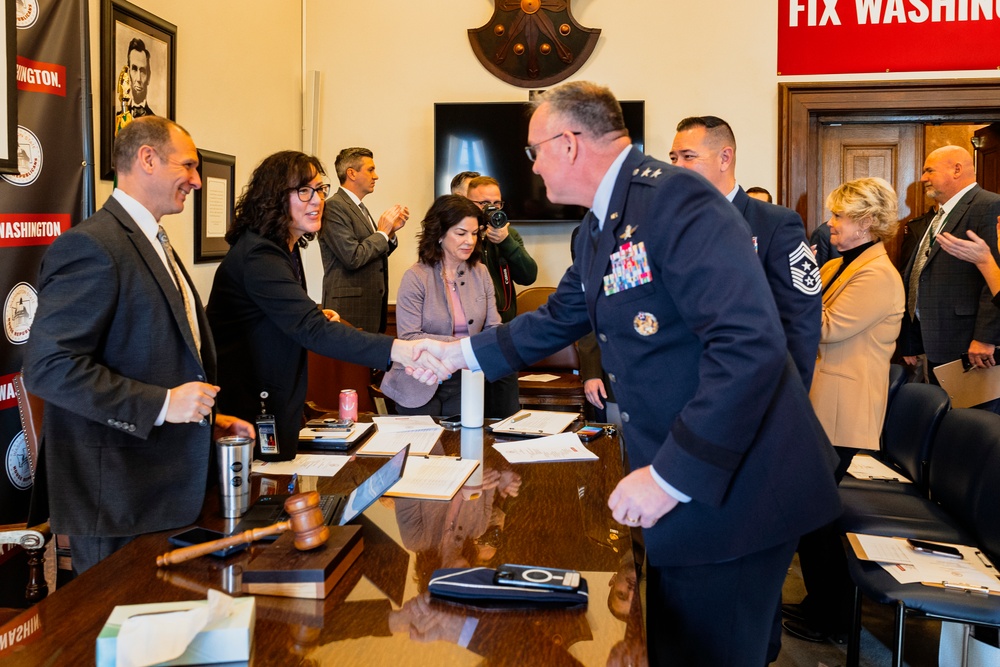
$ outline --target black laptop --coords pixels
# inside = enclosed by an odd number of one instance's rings
[[[409,444],[400,451],[362,482],[349,494],[323,494],[320,498],[320,505],[326,525],[344,525],[357,517],[402,478],[409,449]],[[288,518],[283,506],[289,495],[270,495],[260,497],[234,529],[233,533],[269,526]],[[262,539],[270,541],[276,540],[279,535],[274,535]]]

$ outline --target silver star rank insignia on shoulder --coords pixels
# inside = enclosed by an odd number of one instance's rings
[[[802,293],[811,296],[820,294],[822,286],[819,268],[811,248],[804,241],[788,255],[790,273],[793,286]]]

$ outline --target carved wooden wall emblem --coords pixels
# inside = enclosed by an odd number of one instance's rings
[[[579,69],[591,54],[602,30],[582,27],[573,17],[570,6],[571,0],[495,0],[495,11],[489,22],[480,28],[468,30],[472,50],[485,68],[501,80],[516,86],[528,88],[546,87],[564,80]]]

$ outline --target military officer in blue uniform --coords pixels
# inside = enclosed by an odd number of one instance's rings
[[[806,238],[801,218],[792,210],[751,198],[736,182],[736,141],[729,123],[715,116],[686,117],[679,123],[669,156],[672,164],[698,172],[717,188],[739,211],[750,226],[753,246],[761,262],[777,307],[790,352],[807,391],[810,387],[820,338],[822,301],[820,276],[818,264]]]
[[[651,664],[762,666],[781,586],[799,536],[836,518],[840,508],[832,472],[833,453],[788,353],[779,317],[746,224],[735,208],[699,175],[644,156],[631,146],[618,103],[609,90],[585,81],[556,86],[539,98],[529,126],[527,151],[553,202],[590,207],[576,244],[576,259],[545,306],[488,332],[450,344],[445,359],[449,366],[483,368],[488,379],[508,375],[594,330],[619,404],[631,469],[608,498],[614,518],[625,525],[643,527],[648,559],[647,618]]]

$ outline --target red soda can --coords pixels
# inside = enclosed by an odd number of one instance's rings
[[[349,419],[357,421],[358,417],[358,399],[356,390],[352,389],[345,389],[340,392],[339,399],[339,415],[340,419]]]

